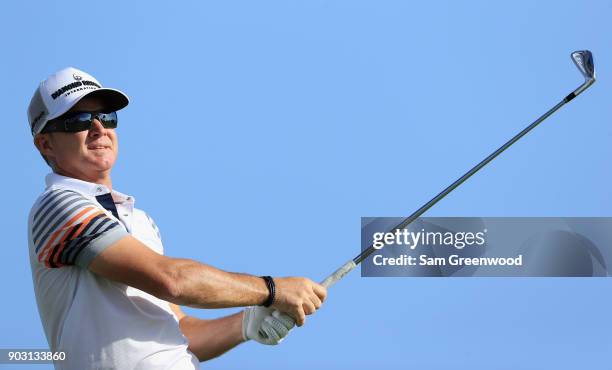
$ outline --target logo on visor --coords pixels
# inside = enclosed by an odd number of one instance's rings
[[[79,75],[75,73],[74,72],[73,77],[76,81],[78,81],[82,80],[82,77]]]

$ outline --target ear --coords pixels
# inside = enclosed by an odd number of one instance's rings
[[[53,143],[52,138],[50,133],[44,133],[42,134],[37,134],[34,138],[34,144],[41,153],[42,154],[47,157],[52,156],[54,152],[53,147]]]

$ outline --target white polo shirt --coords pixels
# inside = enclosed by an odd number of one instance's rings
[[[158,230],[151,218],[142,211],[134,207],[134,198],[100,185],[50,173],[46,178],[47,188],[36,201],[30,213],[28,230],[30,263],[38,309],[51,351],[65,351],[67,360],[55,364],[56,369],[82,370],[87,369],[199,369],[199,361],[188,349],[187,341],[180,331],[177,318],[167,302],[132,287],[103,278],[89,271],[88,267],[94,258],[106,248],[130,234],[158,253],[163,254],[163,247]]]

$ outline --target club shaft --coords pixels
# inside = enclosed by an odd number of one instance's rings
[[[419,217],[425,212],[455,189],[464,182],[494,159],[547,118],[572,99],[576,94],[572,93],[565,98],[504,144],[454,182],[400,223],[392,231],[405,228]],[[357,265],[370,255],[377,249],[372,244],[352,260]]]
[[[438,202],[512,145],[564,105],[572,100],[592,85],[595,81],[595,72],[593,64],[592,53],[587,50],[572,52],[572,59],[585,78],[585,82],[568,95],[560,102],[541,116],[528,126],[491,154],[421,207],[395,227],[392,231],[405,228]],[[369,256],[377,249],[372,244],[357,256],[343,265],[325,279],[322,283],[325,287],[330,287],[349,273],[359,264]]]

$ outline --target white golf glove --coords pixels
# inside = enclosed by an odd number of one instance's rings
[[[253,306],[245,309],[243,318],[242,329],[243,338],[246,340],[252,339],[260,343],[268,345],[277,345],[286,337],[291,329],[295,326],[295,322],[291,317],[272,308],[268,308],[260,306]]]

